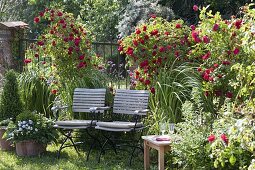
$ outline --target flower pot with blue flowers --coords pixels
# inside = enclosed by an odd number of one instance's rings
[[[31,111],[24,111],[24,112],[17,116],[17,118],[15,122],[9,124],[7,128],[7,132],[5,134],[7,139],[12,141],[15,143],[16,147],[16,151],[17,155],[22,156],[35,156],[40,154],[46,151],[47,144],[52,143],[50,142],[56,141],[57,136],[57,132],[55,128],[53,127],[54,123],[53,121],[47,118],[40,114],[29,112]]]

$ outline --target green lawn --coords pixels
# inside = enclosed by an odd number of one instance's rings
[[[47,147],[47,152],[39,156],[35,157],[20,157],[15,154],[15,151],[7,152],[0,150],[0,170],[42,170],[40,169],[47,170],[85,170],[89,169],[116,170],[122,170],[126,169],[126,170],[130,169],[137,170],[143,169],[143,157],[142,152],[133,162],[131,167],[128,163],[129,158],[129,154],[126,152],[120,151],[117,155],[113,152],[107,151],[105,155],[102,156],[100,164],[97,161],[98,150],[93,150],[89,161],[85,160],[86,152],[81,152],[80,158],[73,148],[67,148],[63,150],[60,160],[56,158],[57,152],[58,147],[56,145],[52,145]]]

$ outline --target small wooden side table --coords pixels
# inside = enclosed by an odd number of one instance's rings
[[[170,147],[171,141],[157,141],[156,138],[161,137],[163,136],[157,135],[150,135],[148,136],[142,136],[142,138],[144,141],[144,168],[145,170],[149,170],[150,166],[150,162],[149,151],[150,148],[156,149],[158,152],[158,169],[160,170],[164,170],[164,153],[170,150],[172,148]]]

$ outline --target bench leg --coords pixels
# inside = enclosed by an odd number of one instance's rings
[[[149,146],[147,145],[145,139],[144,141],[144,168],[145,170],[149,170],[150,168],[150,163],[149,150]]]
[[[159,170],[164,170],[164,147],[160,147],[159,151],[158,152],[158,165],[159,167],[158,166]]]

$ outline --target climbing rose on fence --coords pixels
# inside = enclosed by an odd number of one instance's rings
[[[44,30],[43,34],[38,37],[38,41],[31,47],[33,47],[30,52],[35,56],[34,62],[38,62],[38,58],[43,61],[44,61],[46,57],[51,57],[52,65],[53,65],[57,75],[61,78],[66,79],[76,77],[82,77],[87,68],[92,67],[94,63],[94,59],[93,54],[91,50],[91,38],[90,34],[84,26],[84,25],[75,19],[71,13],[65,13],[58,9],[45,9],[45,11],[41,11],[37,17],[36,16],[34,20],[36,24],[43,24],[47,23],[46,29]]]

